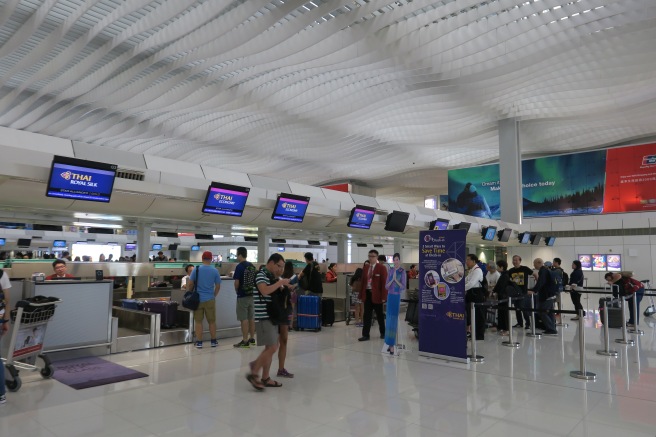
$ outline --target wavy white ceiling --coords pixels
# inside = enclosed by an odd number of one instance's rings
[[[445,169],[498,160],[496,121],[509,116],[522,119],[521,138],[525,153],[538,154],[587,149],[656,134],[656,0],[481,0],[230,1],[153,0],[4,0],[0,4],[0,125],[132,152],[150,154],[312,184],[348,179],[365,182],[386,196],[412,201],[445,189]]]

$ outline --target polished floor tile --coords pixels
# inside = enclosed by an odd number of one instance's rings
[[[597,374],[596,381],[586,382],[569,377],[569,371],[579,369],[579,325],[571,321],[556,337],[528,338],[524,330],[515,330],[520,349],[507,348],[500,343],[505,339],[491,332],[477,344],[479,354],[486,358],[483,364],[462,364],[421,357],[417,352],[417,342],[409,335],[406,341],[412,351],[395,358],[381,353],[382,341],[375,336],[368,342],[357,342],[361,330],[339,323],[318,333],[292,332],[285,367],[296,375],[291,379],[278,378],[284,387],[257,392],[244,379],[250,361],[256,358],[262,348],[232,349],[232,339],[222,340],[219,348],[198,350],[185,345],[113,355],[105,359],[148,373],[149,377],[78,391],[52,380],[42,380],[38,374],[25,374],[21,391],[8,394],[8,403],[0,407],[0,436],[23,437],[102,436],[129,437],[178,436],[297,436],[301,437],[358,436],[522,436],[656,436],[656,321],[644,319],[644,334],[633,348],[615,343],[620,330],[610,330],[611,347],[619,352],[618,358],[606,358],[595,353],[603,347],[603,335],[595,312],[582,323],[586,333],[585,356],[587,370]],[[272,375],[278,370],[277,358],[272,365]]]

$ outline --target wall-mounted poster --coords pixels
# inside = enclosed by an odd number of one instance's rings
[[[540,158],[522,161],[523,217],[562,216],[584,214],[601,214],[603,209],[605,172],[606,168],[606,150],[596,151]],[[499,164],[482,166],[448,171],[449,211],[465,214],[477,217],[500,219],[500,199]]]
[[[578,257],[579,262],[580,261],[581,265],[581,269],[584,271],[591,271],[592,269],[592,256],[587,254],[583,255],[579,254]]]
[[[607,262],[607,270],[610,271],[621,271],[622,267],[621,266],[621,255],[617,254],[610,254],[606,256]]]
[[[595,271],[606,271],[607,269],[607,262],[606,255],[604,254],[593,254],[592,257],[592,270]]]
[[[604,201],[604,213],[621,212],[627,212],[656,211],[656,144],[645,144],[647,145],[631,146],[611,149],[607,150],[606,186]]]

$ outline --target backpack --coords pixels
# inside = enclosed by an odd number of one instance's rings
[[[249,262],[244,269],[243,280],[243,284],[240,283],[241,289],[246,296],[253,294],[256,288],[256,279],[257,271],[254,265]]]
[[[561,291],[558,284],[560,283],[560,286],[562,286],[562,275],[553,270],[547,270],[549,277],[546,284],[546,293],[548,297],[552,297],[557,295]]]
[[[523,292],[521,288],[514,282],[511,280],[509,280],[505,290],[507,298],[515,298],[523,296]]]
[[[550,272],[552,277],[558,293],[562,292],[564,289],[564,277],[563,277],[565,274],[563,270],[559,268],[560,269],[556,269],[550,270]]]

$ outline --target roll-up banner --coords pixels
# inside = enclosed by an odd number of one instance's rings
[[[466,252],[465,240],[467,232],[463,230],[447,230],[443,231],[421,231],[419,244],[420,250],[419,289],[419,324],[420,328],[419,343],[419,355],[468,363],[467,352],[464,279],[464,263]]]

